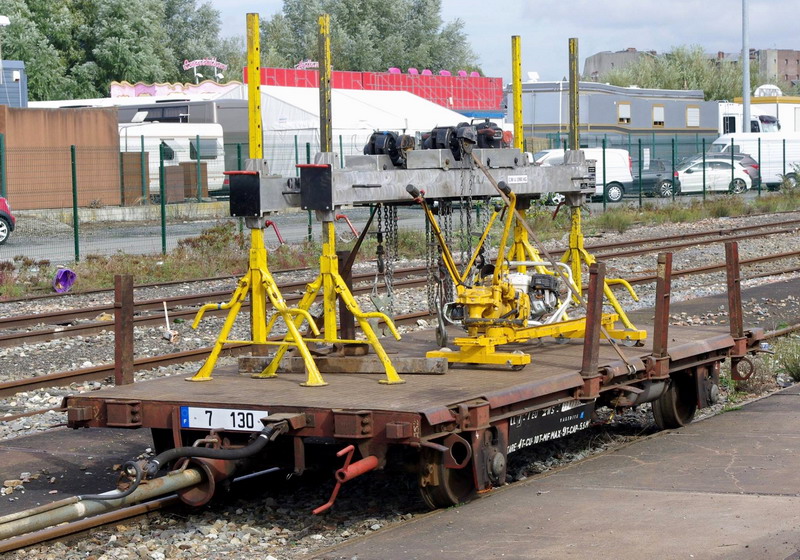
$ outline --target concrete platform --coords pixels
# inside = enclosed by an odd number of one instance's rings
[[[800,559],[800,391],[795,387],[746,406],[675,431],[663,432],[611,452],[488,494],[464,506],[444,510],[317,555],[316,559],[417,559],[466,558],[543,559],[582,558],[646,559]]]

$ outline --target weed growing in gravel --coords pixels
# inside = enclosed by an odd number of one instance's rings
[[[783,373],[787,375],[795,382],[800,382],[800,338],[796,337],[787,337],[779,340],[774,347],[775,352],[774,359],[779,369],[779,373]]]
[[[619,233],[623,233],[628,230],[631,226],[639,220],[638,212],[628,207],[610,209],[595,217],[592,221],[592,225],[606,231],[615,231]]]
[[[27,294],[45,289],[50,289],[55,270],[47,259],[38,261],[22,256],[15,256],[12,261],[0,261],[0,301],[22,297]]]

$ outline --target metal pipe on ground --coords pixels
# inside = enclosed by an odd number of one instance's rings
[[[88,517],[108,513],[114,510],[166,494],[170,494],[179,490],[195,486],[203,482],[205,475],[195,469],[186,469],[181,471],[173,471],[162,477],[142,482],[134,492],[124,498],[104,500],[84,500],[68,503],[53,510],[41,511],[22,517],[0,525],[0,541],[53,526],[62,523],[75,521]],[[113,495],[117,490],[106,493]]]

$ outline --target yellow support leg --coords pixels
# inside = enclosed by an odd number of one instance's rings
[[[595,263],[596,259],[585,249],[582,231],[581,210],[579,206],[573,206],[571,210],[571,219],[572,225],[569,240],[569,248],[562,257],[561,262],[570,264],[577,291],[581,293],[582,268],[584,263],[588,267]],[[611,289],[610,285],[617,283],[625,285],[634,300],[638,302],[638,297],[629,283],[621,279],[606,279],[604,283],[603,292],[607,300],[626,329],[608,329],[609,334],[612,338],[639,342],[646,339],[646,331],[635,328]]]
[[[308,337],[304,339],[297,329],[304,319],[301,315],[286,321],[289,332],[269,365],[260,373],[252,376],[259,378],[269,378],[275,376],[288,346],[303,341],[303,346],[297,345],[300,352],[308,351],[305,342],[321,342],[327,344],[357,342],[343,339],[338,336],[336,308],[337,296],[341,297],[345,305],[357,320],[368,342],[384,366],[387,377],[379,382],[389,384],[405,383],[401,379],[367,319],[378,318],[386,323],[394,337],[399,340],[400,335],[391,319],[381,312],[363,312],[338,271],[338,259],[335,249],[335,231],[333,222],[326,221],[322,224],[325,235],[320,263],[320,275],[307,286],[305,294],[297,307],[298,311],[308,312],[322,291],[324,334],[321,340]],[[309,358],[305,359],[309,376],[304,386],[317,386],[324,383],[311,359],[313,370],[317,372],[313,377],[308,364],[310,353]]]

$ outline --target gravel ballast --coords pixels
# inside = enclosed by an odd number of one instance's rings
[[[179,509],[98,529],[79,539],[38,546],[9,554],[11,558],[40,559],[183,558],[254,557],[278,560],[298,558],[350,538],[368,534],[425,513],[412,478],[374,473],[349,482],[332,510],[323,516],[312,516],[309,511],[328,500],[332,486],[332,477],[287,480],[285,473],[268,475],[234,488],[231,493],[213,506],[192,511]],[[509,483],[587,457],[655,430],[648,404],[616,417],[609,424],[509,456]],[[113,360],[113,323],[109,331],[98,335],[72,338],[0,349],[0,382],[102,364]],[[0,439],[10,439],[49,429],[52,425],[65,422],[65,414],[56,412],[4,422],[1,417],[59,405],[65,395],[107,387],[107,381],[98,381],[22,393],[0,400]],[[207,317],[195,331],[188,322],[170,326],[180,334],[173,343],[163,339],[163,327],[137,327],[134,334],[136,358],[141,358],[209,346],[215,340],[224,319]],[[652,226],[587,239],[587,244],[643,238],[731,227],[767,217],[706,220],[692,224]],[[57,301],[0,303],[0,315],[9,316],[48,312],[56,307],[79,308],[109,303],[112,294],[85,296],[73,294]],[[672,303],[718,294],[725,291],[725,272],[672,279]],[[800,249],[800,240],[795,234],[765,236],[739,242],[740,259]],[[673,265],[675,271],[725,261],[721,243],[675,251]],[[656,254],[635,257],[608,260],[608,278],[630,278],[656,272]],[[428,308],[423,290],[401,290],[396,293],[396,313],[403,314]],[[655,284],[634,287],[640,298],[636,303],[624,290],[616,292],[625,310],[653,307]],[[195,283],[137,291],[136,299],[163,298],[201,291]],[[710,309],[704,315],[673,315],[674,324],[726,324],[726,309]],[[168,375],[192,375],[199,364],[185,364],[136,373],[137,381]],[[745,300],[746,312],[760,317],[764,328],[777,328],[770,316],[772,302]],[[789,260],[746,268],[742,277],[791,266]],[[743,287],[798,278],[798,272],[778,278],[744,280]],[[235,279],[206,285],[203,290],[234,290]],[[246,318],[241,319],[230,338],[248,338]],[[777,303],[798,308],[800,298]],[[704,414],[713,414],[725,406],[724,400]],[[367,298],[359,298],[364,309],[372,309]],[[0,500],[13,499],[13,491]]]

